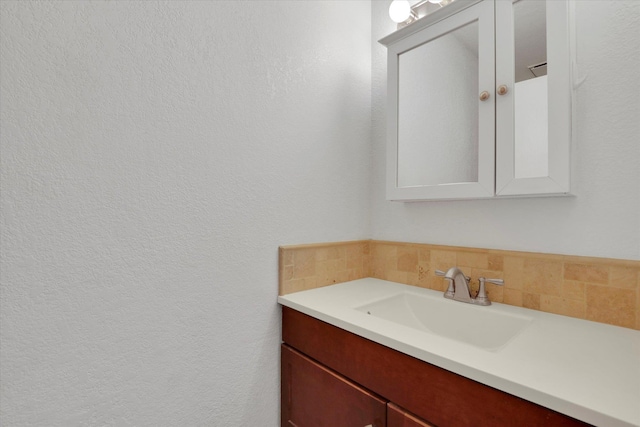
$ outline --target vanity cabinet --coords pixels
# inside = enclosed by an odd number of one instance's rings
[[[466,378],[343,330],[287,307],[282,307],[282,314],[282,426],[316,427],[321,426],[374,426],[385,425],[380,412],[386,403],[386,427],[407,427],[430,426],[447,427],[470,426],[478,427],[513,426],[541,427],[570,426],[589,426],[587,424],[549,409]],[[341,418],[350,404],[365,416],[347,424]],[[313,422],[305,422],[305,414],[314,414]]]
[[[387,199],[405,201],[555,195],[566,195],[570,190],[573,92],[572,73],[571,0],[458,0],[379,40],[387,49],[388,85],[387,98]]]

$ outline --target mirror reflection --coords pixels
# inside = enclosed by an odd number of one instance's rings
[[[478,22],[475,21],[399,55],[398,64],[398,186],[403,187],[471,182],[478,182]]]
[[[514,152],[515,160],[514,178],[524,178],[548,176],[548,107],[546,17],[546,2],[537,0],[519,0],[513,4],[514,33],[515,83],[514,94],[515,128],[515,148]]]

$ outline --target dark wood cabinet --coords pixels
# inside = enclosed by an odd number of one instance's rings
[[[282,369],[282,419],[281,423],[282,427],[386,427],[386,401],[294,350],[286,345],[282,345],[281,351]]]
[[[414,415],[392,403],[388,403],[387,408],[387,427],[435,427],[434,425],[430,424],[425,421],[420,419]]]
[[[522,427],[584,427],[590,425],[583,422],[435,366],[326,323],[287,307],[283,307],[283,354],[293,348],[302,357],[313,361],[318,367],[334,373],[369,394],[379,396],[383,401],[392,403],[388,420],[401,424],[389,424],[389,427],[408,427],[427,426],[450,427],[500,427],[507,426]],[[282,411],[283,426],[313,427],[318,426],[365,426],[370,423],[341,423],[339,415],[334,423],[320,424],[306,424],[289,415],[292,409],[287,400],[291,396],[295,400],[298,393],[313,403],[323,392],[310,393],[302,390],[305,380],[308,384],[311,379],[303,379],[292,392],[288,384],[297,382],[295,371],[288,367],[283,355],[283,392]],[[327,400],[322,403],[319,410],[327,417],[332,404]],[[398,410],[404,415],[404,419],[398,415]],[[285,376],[292,372],[290,379]]]

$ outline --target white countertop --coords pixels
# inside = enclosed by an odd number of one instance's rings
[[[483,309],[525,314],[533,319],[532,323],[504,347],[497,351],[486,350],[436,335],[430,334],[357,311],[355,307],[406,291],[427,295],[442,295],[441,292],[370,278],[348,282],[278,297],[279,303],[350,332],[466,377],[597,426],[610,427],[640,427],[640,331],[593,322],[495,303]],[[470,403],[477,402],[475,397],[469,396]]]

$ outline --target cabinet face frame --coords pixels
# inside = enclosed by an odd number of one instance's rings
[[[549,65],[548,84],[548,175],[539,177],[515,177],[515,167],[514,90],[510,90],[505,96],[497,96],[496,103],[496,195],[500,196],[568,194],[570,190],[572,138],[572,105],[574,97],[572,79],[573,51],[571,30],[572,26],[570,9],[573,4],[567,0],[546,1],[547,53],[547,61]],[[514,36],[513,1],[496,1],[496,87],[504,84],[511,88],[515,88],[514,62]]]
[[[451,183],[445,184],[398,187],[398,114],[399,56],[404,53],[472,22],[478,22],[479,77],[479,90],[493,92],[495,71],[494,10],[492,2],[484,1],[465,8],[452,15],[388,45],[388,77],[387,130],[388,134],[387,153],[387,199],[396,201],[413,200],[486,198],[494,196],[495,178],[495,97],[491,95],[487,101],[478,101],[478,182]],[[384,38],[380,43],[386,43]]]

